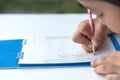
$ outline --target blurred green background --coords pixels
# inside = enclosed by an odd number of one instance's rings
[[[76,0],[0,0],[0,13],[85,13],[86,11],[86,9],[81,6]]]

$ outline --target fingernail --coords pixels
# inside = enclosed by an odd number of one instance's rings
[[[97,66],[95,69],[95,72],[98,74],[106,74],[107,73],[105,68],[103,68],[103,65],[99,65],[101,66]]]
[[[108,75],[106,76],[107,80],[115,80],[110,76]]]
[[[101,71],[97,68],[95,68],[95,73],[99,74],[100,72]]]
[[[94,67],[95,65],[95,61],[91,61],[91,66]]]

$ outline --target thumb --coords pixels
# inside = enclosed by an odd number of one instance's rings
[[[96,26],[95,28],[94,37],[92,38],[92,42],[94,46],[96,49],[100,48],[103,43],[108,35],[108,29],[106,25],[102,24],[97,24],[94,26]]]
[[[104,42],[105,39],[101,39],[95,38],[92,40],[92,43],[95,48],[95,49],[99,49]]]

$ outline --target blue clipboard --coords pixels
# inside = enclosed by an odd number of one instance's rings
[[[0,40],[0,68],[16,68],[18,65],[18,61],[17,57],[19,52],[21,52],[23,39],[15,39],[11,40]]]
[[[14,39],[12,40],[0,40],[0,68],[11,68],[26,67],[60,67],[64,66],[62,67],[68,66],[66,67],[70,66],[68,67],[73,66],[90,66],[90,62],[84,62],[70,63],[57,63],[59,64],[54,63],[50,64],[52,63],[48,64],[18,64],[19,58],[18,58],[20,53],[21,53],[22,48],[24,40],[22,39]],[[120,50],[120,46],[114,34],[112,34],[109,36],[111,41],[112,42],[114,47],[115,47],[116,51],[119,51]]]

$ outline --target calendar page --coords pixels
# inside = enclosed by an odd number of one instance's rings
[[[26,44],[23,45],[22,53],[24,53],[24,54],[21,59],[20,57],[19,64],[42,64],[46,63],[44,64],[51,63],[66,63],[83,62],[90,62],[90,61],[95,59],[106,55],[113,51],[115,51],[114,47],[113,47],[112,43],[109,38],[109,36],[103,44],[100,49],[95,52],[95,56],[93,53],[88,53],[85,51],[84,50],[81,46],[81,45],[76,43],[72,41],[72,37],[70,36],[44,36],[46,37],[42,37],[30,38],[26,40]]]

